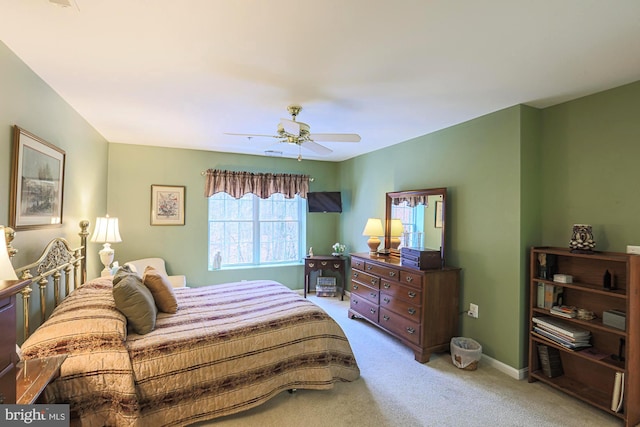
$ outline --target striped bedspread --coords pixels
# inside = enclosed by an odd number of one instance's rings
[[[83,426],[119,425],[128,426],[181,426],[238,412],[257,406],[286,389],[330,389],[335,382],[356,380],[359,376],[359,370],[349,344],[341,328],[320,308],[277,282],[262,280],[175,290],[179,307],[176,314],[158,313],[155,330],[143,336],[126,330],[126,320],[115,308],[109,279],[95,279],[71,294],[21,348],[25,357],[36,357],[64,353],[70,354],[62,367],[61,377],[48,387],[47,394],[59,402],[69,402],[72,410],[80,416]]]

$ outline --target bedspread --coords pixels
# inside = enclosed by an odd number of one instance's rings
[[[23,346],[24,356],[33,357],[66,352],[70,355],[62,367],[61,377],[52,384],[50,392],[59,401],[69,401],[73,410],[80,414],[84,425],[171,426],[185,425],[242,411],[258,405],[286,389],[330,389],[335,382],[356,380],[360,370],[342,329],[320,308],[279,283],[267,280],[232,283],[195,288],[175,289],[178,305],[177,314],[158,313],[155,330],[146,335],[128,334],[119,343],[117,337],[122,331],[115,325],[122,321],[108,297],[97,298],[92,294],[111,290],[106,279],[97,279],[77,290],[59,306],[48,321]],[[91,347],[84,348],[66,337],[61,343],[51,345],[54,340],[37,337],[41,330],[48,334],[52,331],[48,323],[63,329],[64,315],[74,311],[80,313],[84,308],[76,304],[74,310],[64,308],[84,288],[91,289],[92,299],[102,301],[102,313],[93,305],[94,317],[89,317],[90,322],[99,322],[107,337],[91,337]],[[103,341],[110,342],[101,352],[95,343]]]

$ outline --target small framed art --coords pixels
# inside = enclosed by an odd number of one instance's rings
[[[185,225],[185,202],[186,190],[185,186],[151,185],[151,225]]]
[[[435,210],[435,228],[442,228],[443,226],[443,202],[441,201],[436,201]]]
[[[11,180],[10,213],[10,226],[16,230],[21,230],[52,227],[60,227],[62,223],[65,153],[64,151],[16,125],[14,129],[13,160]]]

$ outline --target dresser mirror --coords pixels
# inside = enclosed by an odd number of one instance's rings
[[[386,193],[385,247],[389,252],[391,256],[399,256],[400,247],[426,248],[436,250],[440,250],[442,259],[444,261],[445,249],[445,224],[446,188],[436,188],[428,189],[394,192]]]

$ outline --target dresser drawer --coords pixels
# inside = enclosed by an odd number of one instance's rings
[[[14,362],[15,362],[15,348],[17,336],[16,325],[15,295],[0,300],[0,323],[3,327],[3,331],[0,335],[0,369],[3,369]]]
[[[383,327],[412,343],[416,345],[420,345],[420,336],[421,328],[419,323],[411,321],[385,308],[380,308],[380,312],[379,317],[380,317],[379,324]]]
[[[422,290],[403,285],[397,282],[390,281],[386,280],[382,280],[380,290],[385,293],[412,303],[419,306],[422,302]]]
[[[365,271],[369,273],[374,274],[383,278],[389,278],[394,280],[398,280],[399,274],[399,270],[395,268],[385,266],[371,263],[367,262],[365,265]]]
[[[405,284],[419,288],[422,288],[422,280],[423,276],[420,274],[412,273],[404,270],[400,272],[400,282]]]
[[[374,288],[379,289],[380,279],[376,276],[357,270],[352,270],[352,282],[358,282]]]
[[[354,311],[373,322],[378,323],[379,318],[378,315],[379,310],[377,305],[372,303],[356,294],[352,293],[350,303],[350,308]]]
[[[352,257],[351,260],[351,265],[352,269],[356,269],[363,270],[365,269],[365,262],[363,259]]]
[[[352,293],[357,295],[362,298],[369,300],[372,304],[379,304],[379,289],[367,286],[367,285],[358,282],[352,281]]]
[[[386,293],[381,293],[380,298],[380,307],[385,308],[401,315],[415,322],[420,322],[422,311],[418,301],[414,303],[403,300]]]

